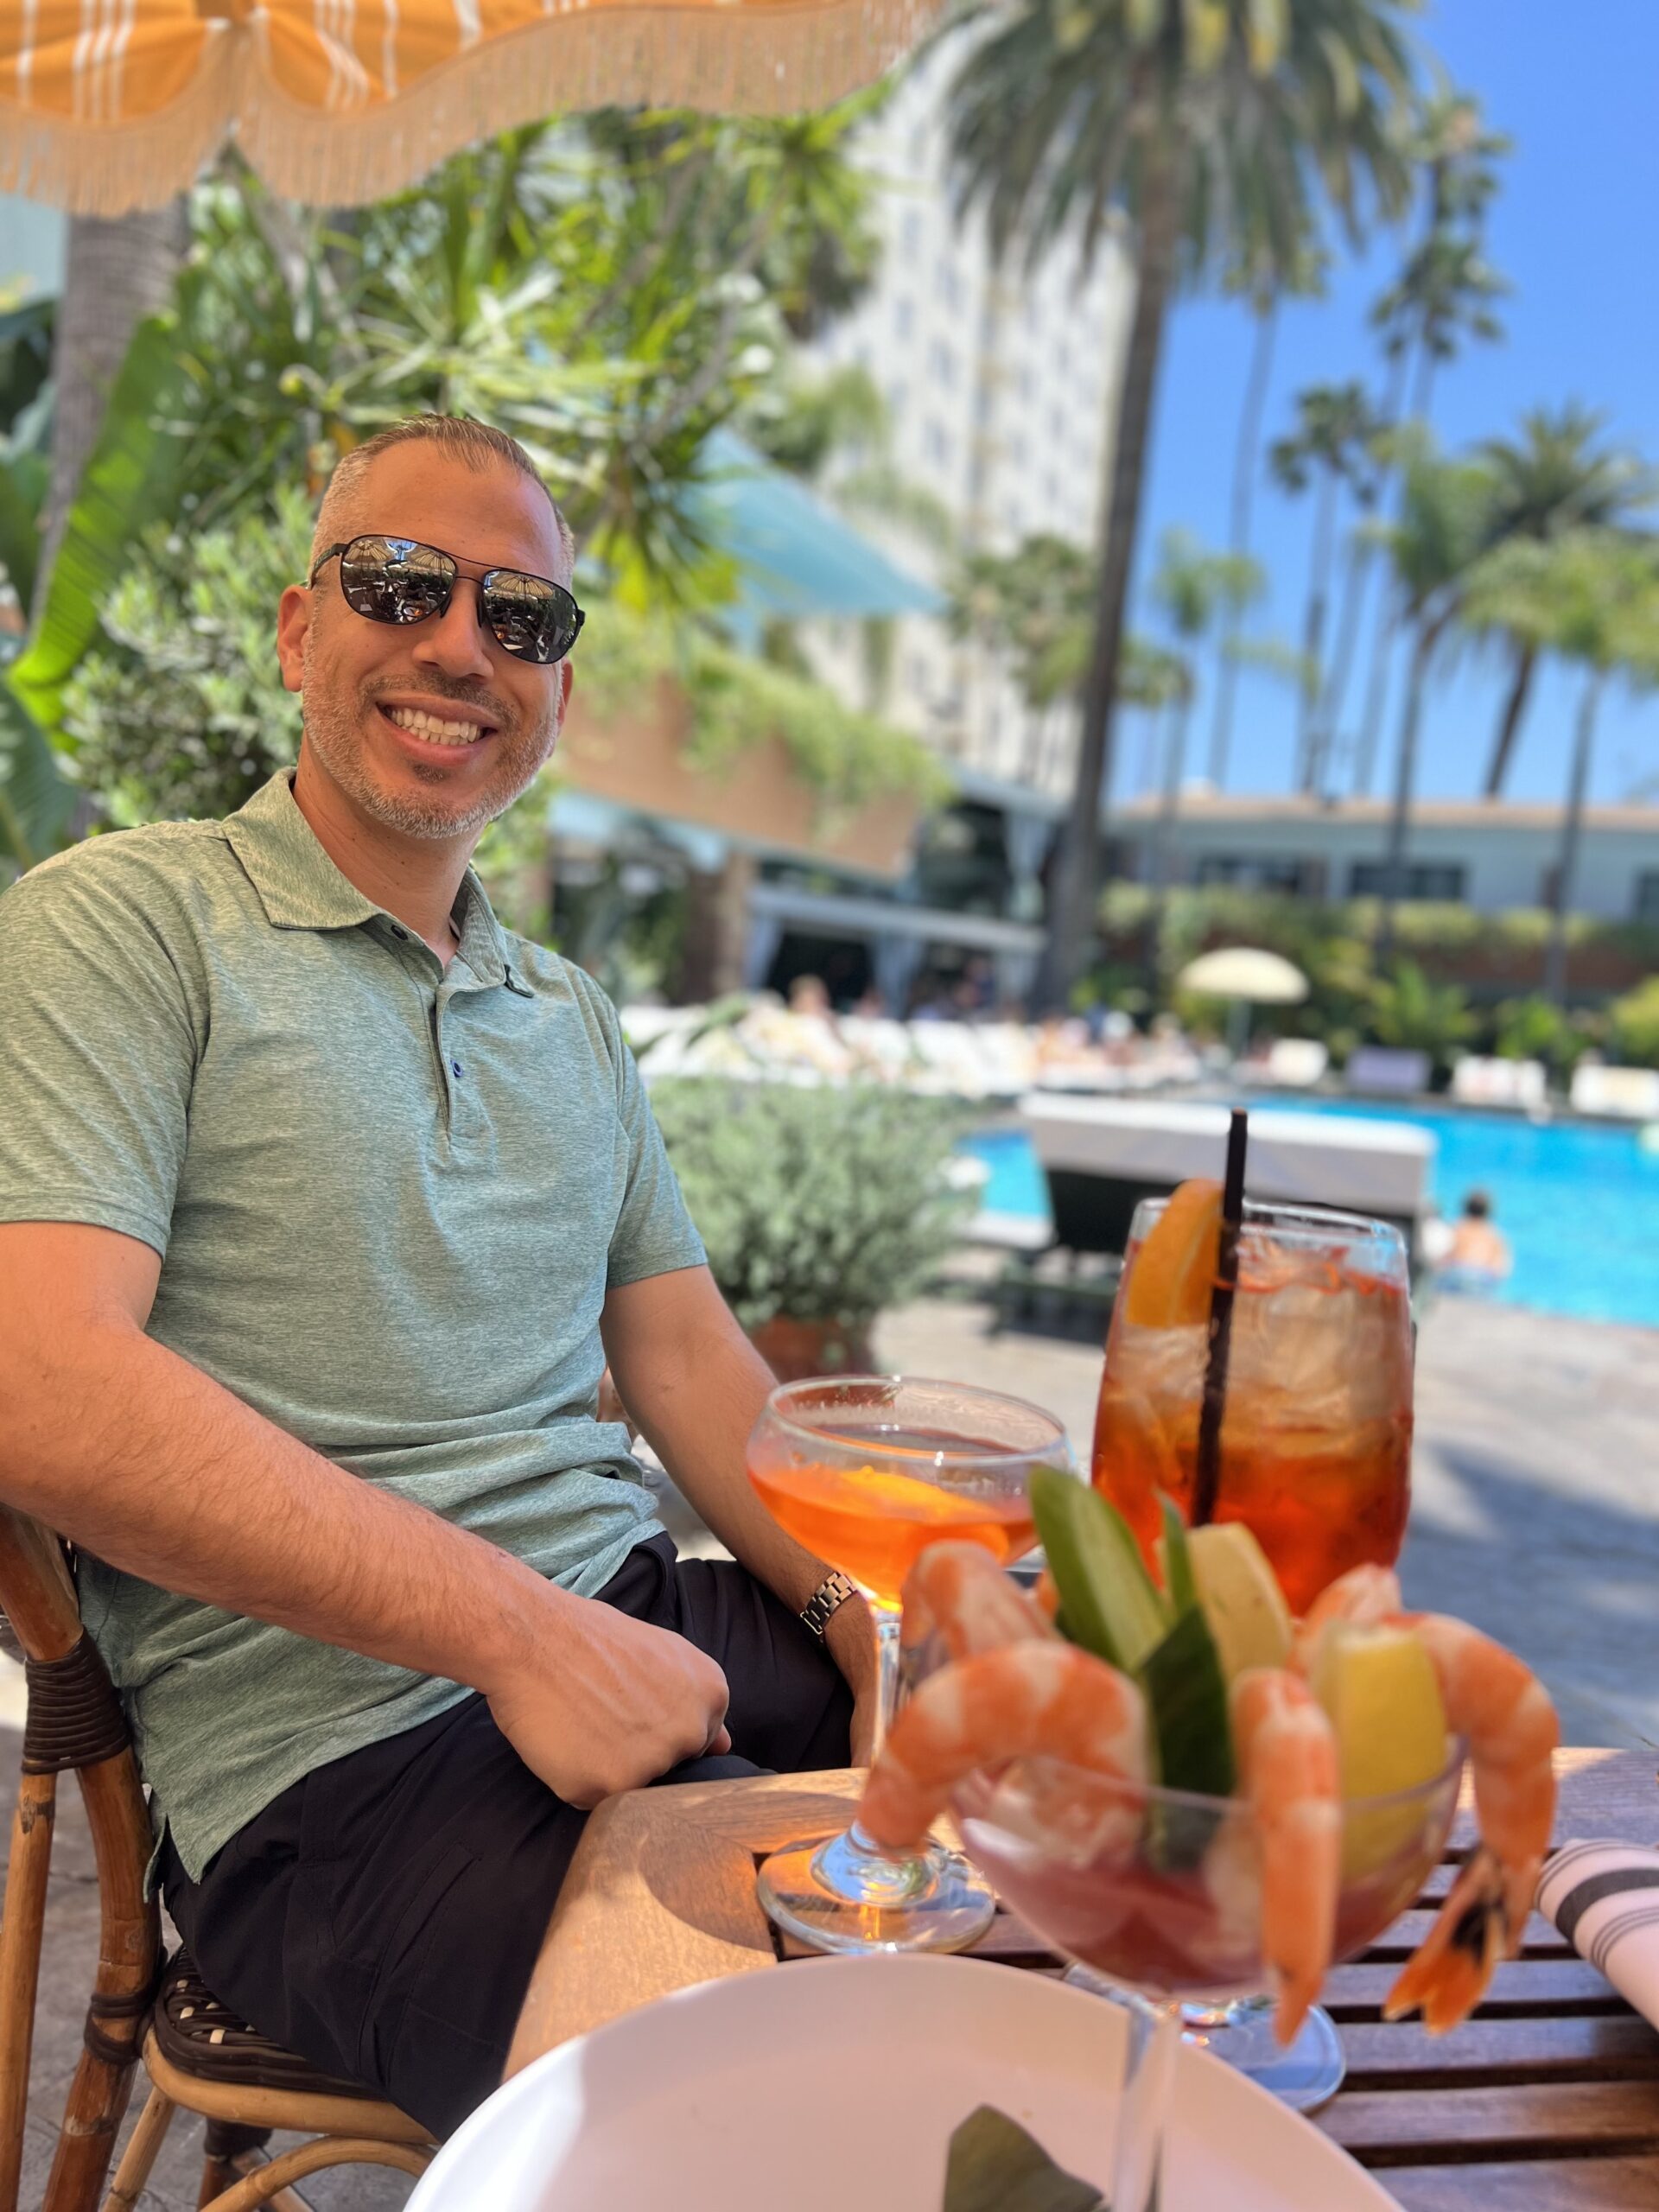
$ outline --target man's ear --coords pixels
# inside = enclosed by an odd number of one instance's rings
[[[311,622],[314,593],[306,587],[293,584],[285,589],[279,602],[276,628],[277,655],[284,688],[296,693],[302,690],[304,645]]]

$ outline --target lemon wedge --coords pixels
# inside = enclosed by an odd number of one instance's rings
[[[1224,1676],[1230,1681],[1247,1668],[1287,1666],[1292,1648],[1292,1618],[1272,1568],[1255,1535],[1241,1522],[1219,1522],[1190,1530],[1187,1540],[1192,1572],[1198,1602],[1217,1648]]]
[[[1333,1628],[1325,1638],[1314,1667],[1313,1688],[1331,1719],[1337,1738],[1343,1796],[1348,1801],[1381,1797],[1416,1789],[1441,1772],[1449,1753],[1447,1724],[1437,1677],[1427,1649],[1409,1629],[1350,1625]],[[1409,1847],[1426,1815],[1421,1804],[1408,1803],[1346,1816],[1342,1866],[1346,1878],[1383,1868],[1392,1858]]]

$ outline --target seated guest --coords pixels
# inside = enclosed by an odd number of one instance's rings
[[[35,869],[0,899],[8,1028],[0,1096],[0,1497],[74,1540],[84,1617],[125,1700],[153,1804],[166,1901],[209,1987],[266,2034],[448,2132],[497,2082],[531,1968],[585,1815],[606,1794],[664,1779],[842,1764],[867,1745],[874,1663],[863,1605],[769,1518],[744,1478],[744,1444],[772,1382],[717,1294],[611,1004],[580,969],[500,926],[468,861],[476,841],[552,753],[571,690],[571,535],[528,456],[512,440],[468,420],[423,416],[376,436],[343,459],[324,496],[308,574],[274,610],[283,680],[304,700],[301,755],[234,816],[98,836]],[[678,1562],[600,1381],[607,1363],[628,1412],[737,1563]]]

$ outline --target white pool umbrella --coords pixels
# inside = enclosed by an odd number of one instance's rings
[[[1196,994],[1265,1004],[1298,1003],[1307,997],[1309,988],[1307,977],[1289,961],[1267,950],[1231,946],[1207,953],[1190,963],[1177,977],[1179,988]]]

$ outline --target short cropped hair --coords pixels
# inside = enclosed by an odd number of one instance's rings
[[[311,567],[340,535],[335,517],[357,483],[379,454],[404,443],[426,443],[480,474],[493,464],[505,464],[537,485],[547,497],[553,515],[564,574],[555,580],[569,585],[574,575],[575,537],[545,481],[526,449],[507,433],[469,416],[425,413],[396,422],[344,454],[337,464],[323,494],[312,544]]]

